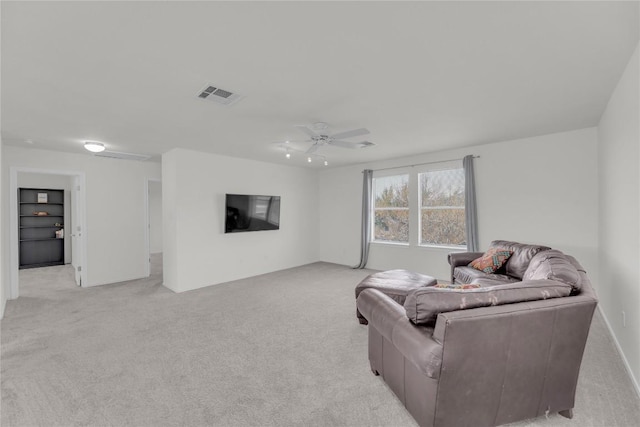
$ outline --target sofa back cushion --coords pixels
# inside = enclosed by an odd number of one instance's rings
[[[456,283],[462,283],[466,284],[473,283],[477,283],[477,279],[490,279],[495,281],[495,284],[503,284],[521,281],[520,280],[505,274],[487,274],[472,267],[464,266],[459,266],[454,269],[453,275]]]
[[[404,303],[404,307],[408,318],[415,324],[428,325],[434,324],[439,313],[482,307],[562,297],[570,295],[572,287],[566,283],[550,280],[535,280],[533,281],[525,281],[490,287],[459,290],[455,289],[428,287],[417,289],[409,293]]]
[[[572,261],[560,251],[556,250],[550,250],[541,252],[534,256],[523,276],[523,280],[539,280],[548,279],[562,282],[570,285],[575,293],[579,292],[581,288],[581,278],[577,268]]]
[[[490,248],[502,248],[513,252],[507,261],[504,268],[507,275],[522,279],[525,271],[528,267],[531,260],[535,255],[542,251],[551,250],[547,246],[523,244],[510,241],[496,240],[490,243]]]

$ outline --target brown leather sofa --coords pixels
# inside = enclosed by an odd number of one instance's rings
[[[494,240],[489,244],[489,249],[496,248],[503,248],[513,252],[511,256],[507,261],[505,265],[493,274],[488,274],[473,268],[468,265],[473,260],[483,255],[483,252],[468,252],[450,253],[448,256],[448,261],[451,267],[451,283],[460,283],[479,284],[483,286],[487,286],[518,282],[522,280],[524,274],[528,268],[531,261],[539,252],[551,250],[550,247],[539,245],[524,244],[510,241],[500,240]]]
[[[421,426],[474,426],[494,426],[557,412],[571,419],[581,361],[597,300],[585,271],[575,259],[560,252],[544,250],[529,259],[533,273],[527,270],[528,280],[468,290],[441,289],[426,287],[410,292],[403,306],[377,289],[363,289],[357,300],[357,308],[368,321],[370,367],[375,374],[381,376]]]

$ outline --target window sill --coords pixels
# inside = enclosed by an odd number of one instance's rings
[[[370,242],[372,244],[376,244],[388,246],[407,247],[411,246],[409,245],[411,244],[403,242],[383,241],[379,240],[375,240]]]
[[[426,245],[418,244],[418,245],[402,242],[385,241],[379,240],[375,240],[370,242],[370,244],[385,246],[391,246],[407,248],[412,248],[414,247],[427,250],[434,250],[455,251],[459,251],[463,252],[467,251],[466,246],[456,246],[434,245]]]
[[[458,251],[467,251],[466,246],[457,246],[435,245],[421,244],[416,246],[420,247],[419,248],[435,250],[441,249],[442,250],[453,251],[451,250]]]

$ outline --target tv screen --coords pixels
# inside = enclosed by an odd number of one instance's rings
[[[226,210],[225,233],[244,232],[266,230],[278,230],[280,218],[280,196],[248,195],[230,194],[226,194]]]

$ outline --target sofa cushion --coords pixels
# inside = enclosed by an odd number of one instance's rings
[[[410,292],[405,301],[404,306],[408,318],[415,324],[428,325],[434,324],[439,313],[489,306],[491,306],[569,296],[572,289],[570,285],[561,282],[549,280],[535,280],[490,287],[460,290],[452,289],[444,289],[431,287],[421,288]]]
[[[510,241],[496,240],[490,243],[490,248],[501,248],[513,251],[511,256],[505,264],[505,271],[507,275],[512,276],[518,279],[522,279],[525,271],[528,267],[531,260],[537,253],[551,249],[547,246],[523,244]]]
[[[573,262],[560,251],[556,250],[550,250],[541,252],[534,256],[523,276],[523,280],[539,280],[546,279],[559,281],[570,285],[575,293],[579,292],[581,288],[581,278],[579,273]]]
[[[473,279],[470,283],[470,285],[476,285],[479,287],[486,287],[506,285],[506,284],[519,282],[519,280],[509,276],[495,275],[487,275],[486,277],[482,277]],[[506,280],[502,277],[506,277],[510,280]],[[500,276],[498,277],[491,277],[493,276]]]
[[[487,274],[476,269],[471,267],[466,266],[464,267],[456,267],[453,274],[455,281],[461,283],[466,284],[473,283],[477,279],[489,279],[497,281],[495,282],[508,283],[512,283],[517,282],[520,280],[503,274]]]
[[[471,289],[478,288],[481,286],[478,284],[456,284],[441,283],[434,285],[435,288],[448,289]]]
[[[469,266],[489,274],[493,274],[505,264],[513,252],[505,249],[495,247],[487,250],[481,257],[477,258],[470,263]]]

